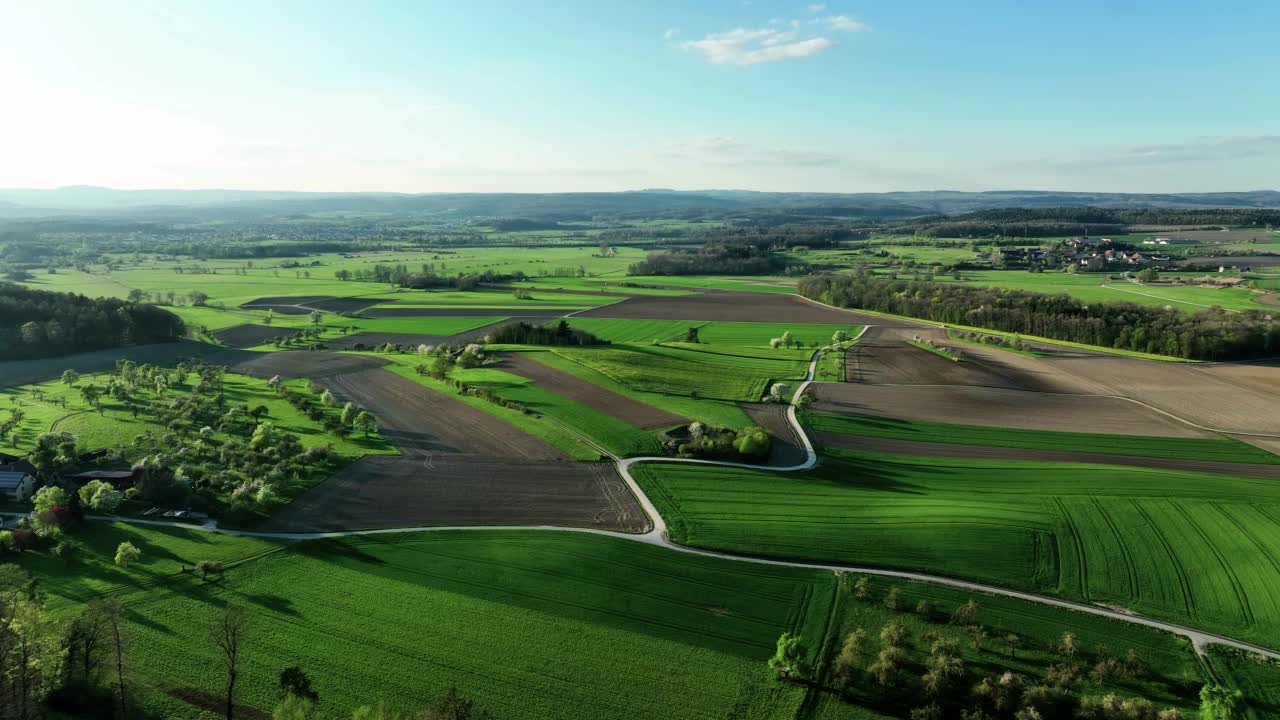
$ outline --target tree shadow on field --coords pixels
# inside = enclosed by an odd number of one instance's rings
[[[878,491],[920,495],[927,494],[927,489],[918,484],[908,480],[908,473],[894,469],[895,463],[868,458],[844,456],[837,458],[826,456],[827,462],[819,467],[818,476],[827,481],[854,489],[862,489]],[[913,475],[921,474],[913,467]],[[926,472],[933,469],[921,468]]]
[[[351,542],[335,539],[304,540],[293,547],[293,551],[298,554],[313,558],[329,560],[335,558],[340,558],[373,565],[383,565],[387,562],[379,557],[365,552]]]
[[[293,605],[293,601],[280,595],[269,593],[242,593],[241,595],[246,601],[263,607],[273,612],[301,618],[301,614]]]

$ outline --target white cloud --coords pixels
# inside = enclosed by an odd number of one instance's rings
[[[860,32],[870,30],[870,27],[864,23],[844,15],[824,17],[824,22],[829,25],[832,29],[847,32]]]
[[[825,10],[827,6],[824,4],[811,4],[807,6],[810,13],[819,13]]]
[[[773,28],[752,29],[739,28],[729,31],[709,34],[700,40],[688,41],[682,44],[683,49],[700,52],[713,64],[751,65],[812,56],[825,51],[833,45],[832,41],[824,37],[814,37],[799,39],[795,31],[783,31]]]
[[[666,29],[663,35],[664,39],[671,40],[679,34],[679,29],[674,27]]]

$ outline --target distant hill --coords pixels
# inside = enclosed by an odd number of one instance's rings
[[[733,190],[678,191],[664,190],[600,193],[311,193],[276,191],[200,190],[119,190],[89,186],[71,186],[52,190],[0,189],[0,217],[17,218],[76,215],[118,215],[154,219],[181,217],[240,219],[323,212],[419,214],[444,218],[525,218],[544,221],[587,219],[598,216],[657,215],[689,216],[788,215],[847,217],[887,220],[942,214],[948,215],[1002,208],[1094,207],[1105,208],[1280,208],[1280,191],[1182,194],[1150,194],[1059,192],[1019,190],[980,192],[939,191],[872,193],[782,193]]]

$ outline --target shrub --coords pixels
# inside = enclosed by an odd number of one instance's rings
[[[125,541],[118,545],[114,558],[114,563],[122,567],[126,567],[141,557],[141,551],[134,545],[131,542]]]

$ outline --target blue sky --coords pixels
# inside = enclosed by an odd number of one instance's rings
[[[0,187],[49,187],[72,184],[144,187],[431,191],[523,191],[616,190],[652,187],[830,191],[1021,188],[1155,192],[1280,188],[1280,2],[1079,1],[1073,2],[743,2],[495,2],[62,2],[0,3],[0,66],[6,110],[0,113]]]

